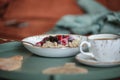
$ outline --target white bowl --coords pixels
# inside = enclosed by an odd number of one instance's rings
[[[64,48],[45,48],[33,46],[27,43],[25,43],[23,42],[24,47],[26,48],[31,52],[35,54],[40,56],[51,57],[66,57],[76,55],[78,52],[79,54],[79,47],[73,48],[66,47]],[[28,37],[23,39],[22,41],[26,41],[31,43],[36,44],[36,42],[38,42],[42,40],[43,38],[51,35],[52,36],[59,35],[57,34],[48,34],[44,35],[39,35]],[[80,39],[80,41],[86,39],[86,37],[79,35],[74,35],[68,34],[71,36],[75,38],[76,39]],[[66,35],[64,34],[59,34],[62,35]]]

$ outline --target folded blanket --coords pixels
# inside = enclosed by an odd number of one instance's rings
[[[84,15],[68,15],[64,16],[57,22],[55,26],[51,31],[47,32],[48,33],[54,34],[56,33],[60,33],[64,34],[63,33],[67,34],[71,33],[76,34],[92,34],[107,33],[119,34],[120,32],[120,12],[113,12],[109,10],[100,4],[98,3],[94,0],[77,0],[78,5],[82,7],[86,12],[86,14]]]

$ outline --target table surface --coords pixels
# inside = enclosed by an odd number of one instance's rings
[[[120,66],[110,67],[105,68],[104,66],[103,68],[97,67],[93,67],[81,64],[82,63],[77,62],[77,61],[73,55],[73,57],[57,58],[51,58],[39,56],[33,54],[24,48],[22,44],[18,42],[10,42],[8,43],[0,44],[0,57],[7,57],[17,55],[22,55],[24,58],[22,68],[18,70],[14,71],[7,72],[9,71],[4,71],[0,70],[0,77],[8,79],[20,80],[24,80],[28,79],[29,80],[34,80],[32,79],[37,80],[81,80],[79,79],[86,80],[96,80],[101,79],[99,80],[108,79],[112,79],[118,77],[120,77]],[[63,74],[59,75],[46,75],[42,73],[43,70],[48,68],[51,67],[63,66],[65,63],[69,63],[67,62],[72,62],[76,63],[77,66],[83,67],[88,69],[88,73],[86,74],[71,74],[67,75]]]

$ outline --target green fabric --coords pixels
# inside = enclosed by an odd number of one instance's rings
[[[64,34],[63,33],[67,34],[71,33],[78,34],[90,34],[90,33],[92,34],[107,33],[119,34],[120,32],[120,12],[114,12],[109,10],[103,6],[99,3],[94,0],[77,0],[78,5],[82,7],[86,12],[86,14],[84,15],[68,15],[64,16],[57,22],[55,26],[51,31],[47,32],[48,33],[54,34],[56,33],[60,33]]]

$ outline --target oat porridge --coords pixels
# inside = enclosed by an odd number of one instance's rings
[[[79,41],[79,39],[75,39],[75,38],[69,35],[57,35],[55,36],[51,36],[45,37],[40,41],[36,43],[36,47],[37,46],[44,48],[60,48],[67,47],[74,48],[79,46],[80,39]]]

